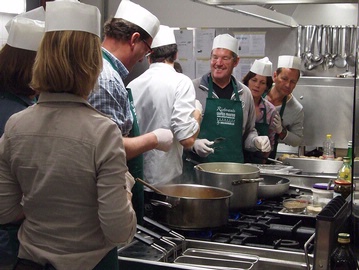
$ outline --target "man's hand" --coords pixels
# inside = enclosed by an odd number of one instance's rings
[[[194,144],[193,147],[193,151],[199,155],[201,157],[207,157],[209,154],[214,153],[214,149],[208,146],[210,146],[214,144],[214,142],[212,141],[210,141],[206,139],[196,139]]]
[[[281,118],[279,114],[276,114],[273,120],[273,123],[275,130],[276,133],[279,134],[281,133],[283,129],[282,124]]]
[[[268,137],[269,136],[259,136],[254,138],[254,143],[257,149],[263,152],[270,152],[271,150],[270,141]]]
[[[154,133],[157,138],[158,144],[156,148],[158,150],[160,150],[166,152],[170,150],[173,140],[173,133],[168,129],[159,128],[151,132]]]

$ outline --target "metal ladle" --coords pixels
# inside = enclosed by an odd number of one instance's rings
[[[349,51],[349,55],[346,58],[346,60],[349,66],[355,66],[355,53],[356,43],[357,31],[356,27],[351,27],[350,30]]]
[[[346,57],[346,29],[347,31],[346,27],[341,27],[340,29],[339,27],[338,46],[338,54],[334,61],[335,66],[339,68],[343,68],[347,66]]]

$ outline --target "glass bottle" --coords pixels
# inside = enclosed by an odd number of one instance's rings
[[[358,269],[358,265],[357,260],[350,246],[350,234],[346,233],[339,233],[338,236],[337,240],[338,244],[337,246],[331,255],[330,262],[330,269],[333,270],[354,270]]]
[[[341,168],[339,170],[337,176],[337,180],[344,180],[350,182],[351,182],[352,176],[352,171],[350,163],[350,158],[348,157],[344,157],[343,160],[343,164]]]
[[[335,144],[333,140],[332,141],[332,136],[331,134],[327,134],[326,136],[326,140],[323,143],[323,159],[332,160],[334,159],[334,152]]]

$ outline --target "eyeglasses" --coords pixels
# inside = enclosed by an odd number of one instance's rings
[[[149,44],[143,39],[140,40],[146,45],[146,46],[149,50],[145,55],[145,57],[147,57],[153,53],[153,51]]]
[[[211,61],[215,62],[219,60],[220,59],[224,62],[228,62],[232,60],[234,58],[232,57],[227,56],[221,57],[215,55],[211,55]]]

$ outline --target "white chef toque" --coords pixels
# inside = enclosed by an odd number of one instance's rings
[[[250,69],[250,71],[258,75],[265,76],[272,76],[272,64],[269,60],[268,57],[265,57],[261,59],[256,59]]]
[[[144,30],[153,38],[155,37],[159,29],[160,23],[157,17],[144,8],[139,5],[132,2],[128,0],[122,0],[118,8],[114,18],[123,19],[136,25],[140,27]]]
[[[301,60],[299,57],[287,55],[282,55],[278,57],[278,64],[277,68],[287,68],[300,70],[301,68]]]
[[[100,12],[96,6],[81,3],[76,0],[58,0],[53,2],[47,2],[46,6],[45,27],[45,32],[60,31],[70,30],[88,32],[96,35],[100,37],[101,21],[101,16]]]
[[[176,41],[173,29],[172,29],[169,27],[161,24],[158,32],[153,40],[151,47],[151,48],[155,48],[168,45],[175,44],[176,44]]]
[[[21,17],[16,17],[11,20],[9,34],[6,44],[7,43],[9,46],[21,49],[33,51],[37,51],[43,38],[45,26],[45,22],[43,21],[34,20],[23,17],[19,16]]]
[[[238,40],[230,35],[228,34],[223,34],[216,36],[213,41],[213,43],[212,50],[218,48],[228,49],[238,55],[239,45]]]

